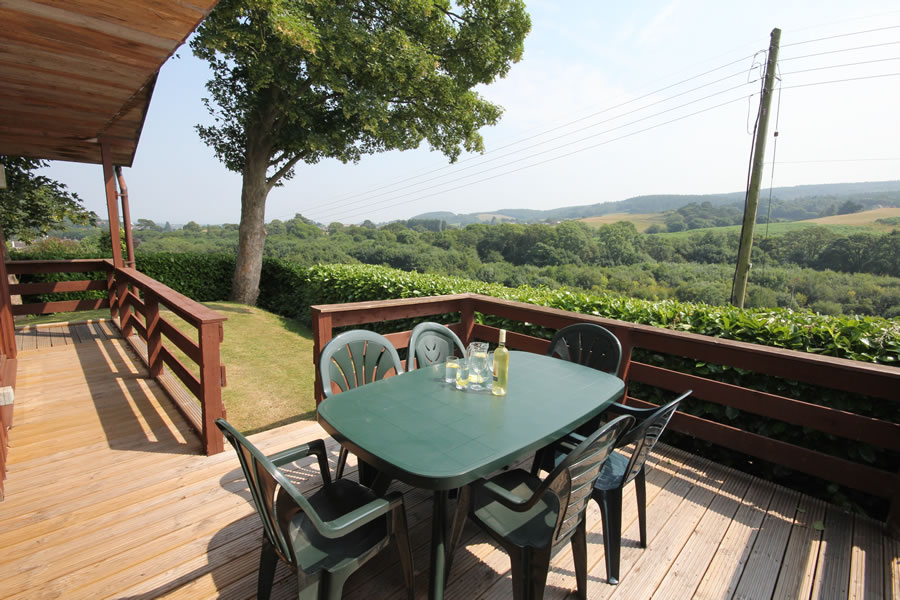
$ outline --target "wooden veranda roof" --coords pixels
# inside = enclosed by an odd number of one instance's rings
[[[0,20],[3,32],[0,38],[0,154],[90,163],[102,163],[98,138],[104,138],[112,149],[112,164],[131,167],[153,90],[158,70],[213,8],[219,0],[65,0],[13,0],[0,3]]]

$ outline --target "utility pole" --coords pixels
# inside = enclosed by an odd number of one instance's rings
[[[731,301],[733,305],[743,309],[751,265],[750,261],[760,188],[763,171],[768,125],[781,31],[777,27],[771,31],[763,90],[760,102],[757,130],[752,152],[752,170],[746,198],[737,263],[734,277]]]

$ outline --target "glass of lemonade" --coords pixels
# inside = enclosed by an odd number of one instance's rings
[[[455,383],[459,366],[460,358],[454,355],[451,355],[447,357],[445,365],[445,372],[444,379],[445,383]]]
[[[463,358],[459,358],[457,364],[455,383],[456,388],[460,390],[465,390],[468,388],[469,380],[469,368],[467,359]]]

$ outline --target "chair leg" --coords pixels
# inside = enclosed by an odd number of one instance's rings
[[[507,547],[506,549],[509,554],[511,563],[511,574],[513,586],[513,600],[540,600],[543,596],[549,569],[551,554],[551,548],[542,549]]]
[[[345,447],[340,447],[339,455],[336,467],[334,480],[336,480],[341,478],[343,474],[349,452]]]
[[[599,504],[601,511],[601,518],[603,529],[603,535],[608,583],[614,585],[619,583],[619,574],[621,543],[622,488],[610,490],[594,490],[593,497]]]
[[[259,568],[257,598],[261,600],[266,600],[270,597],[278,558],[274,548],[264,533],[260,559]]]
[[[347,579],[354,570],[353,568],[345,568],[334,572],[324,573],[323,578],[324,590],[319,590],[319,596],[326,600],[340,600],[342,595],[342,590]]]
[[[583,600],[587,598],[587,558],[586,535],[586,520],[583,515],[571,539],[574,566],[576,575],[577,591],[577,596]]]
[[[305,573],[300,569],[297,569],[298,600],[319,600],[320,592],[322,585],[322,573],[320,572],[310,576]]]
[[[401,505],[394,509],[392,513],[392,521],[393,529],[398,551],[405,584],[407,588],[407,592],[408,600],[414,600],[415,588],[415,576],[413,560],[409,538],[408,527],[404,507]]]
[[[647,526],[646,503],[646,475],[644,466],[643,465],[635,478],[635,488],[638,506],[638,510],[640,537],[640,544],[642,548],[647,548]]]

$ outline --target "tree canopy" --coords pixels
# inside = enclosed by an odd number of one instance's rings
[[[0,189],[0,225],[6,237],[30,241],[46,233],[67,219],[75,224],[94,224],[97,215],[83,207],[77,194],[69,192],[65,185],[47,177],[34,173],[38,169],[48,166],[48,161],[18,157],[0,156],[0,161],[5,167],[7,183],[7,189]]]
[[[481,151],[484,145],[478,129],[497,122],[503,109],[483,99],[473,88],[502,77],[521,56],[530,21],[522,0],[464,0],[454,3],[444,0],[358,0],[338,3],[309,0],[222,0],[191,41],[194,54],[208,61],[214,75],[207,85],[211,97],[204,100],[216,124],[197,127],[200,136],[227,168],[243,174],[240,238],[234,285],[234,299],[252,304],[256,297],[265,236],[264,205],[269,190],[294,174],[294,165],[334,158],[348,163],[371,153],[416,148],[424,141],[453,161],[464,151]]]

